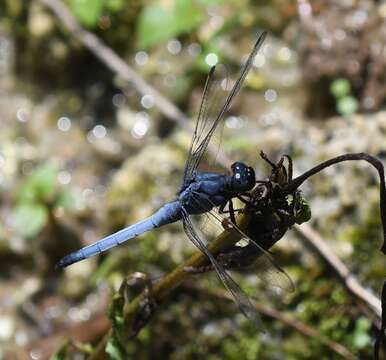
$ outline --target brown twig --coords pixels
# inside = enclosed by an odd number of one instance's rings
[[[334,271],[350,293],[357,297],[365,303],[379,319],[381,316],[381,302],[368,291],[364,289],[339,258],[333,252],[319,234],[308,225],[299,226],[295,226],[296,231],[301,234],[324,259]],[[384,240],[381,250],[385,254],[386,234],[386,190],[385,185],[384,170],[382,162],[378,159],[366,153],[349,153],[325,161],[312,168],[291,181],[287,186],[285,191],[290,193],[299,187],[306,180],[328,167],[342,162],[364,160],[373,166],[378,172],[380,183],[380,211],[383,230]]]
[[[174,121],[188,131],[192,130],[189,119],[171,102],[151,86],[139,75],[122,59],[110,48],[106,45],[96,36],[92,33],[85,30],[80,26],[65,5],[59,0],[37,0],[50,9],[66,27],[70,32],[74,36],[80,41],[97,57],[110,69],[115,73],[132,84],[139,93],[143,95],[148,94],[153,96],[155,104],[162,114]],[[349,273],[342,263],[335,261],[339,260],[335,255],[334,262],[329,262],[332,267],[335,266],[336,272],[346,285],[349,291],[370,306],[375,313],[379,316],[380,302],[372,296],[363,291],[364,289]],[[315,240],[315,232],[308,226],[304,232],[304,227],[296,227],[299,232],[302,232],[303,236],[310,236]],[[305,173],[302,178],[298,178],[294,180],[293,185],[297,187],[310,176],[319,171],[314,169],[312,173]],[[315,249],[325,258],[333,259],[331,258],[332,251],[327,254],[322,251],[323,247],[315,246]],[[381,192],[381,202],[386,203],[385,194]],[[219,159],[219,163],[227,165],[230,161]],[[386,216],[381,208],[382,217],[386,219]],[[100,359],[105,358],[96,356],[92,359]],[[384,179],[382,175],[382,186],[384,189]],[[103,347],[103,340],[98,349]],[[384,246],[381,251],[386,251]],[[367,161],[368,159],[362,158]]]
[[[198,250],[192,255],[192,256],[164,277],[153,286],[151,296],[153,301],[159,304],[176,287],[190,276],[189,272],[185,271],[186,268],[199,267],[207,263],[208,260],[205,254]],[[125,337],[129,339],[132,335],[132,324],[129,322],[132,321],[141,305],[143,295],[142,293],[134,298],[129,304],[125,306],[123,317],[128,323],[125,327]],[[217,253],[222,249],[232,243],[237,242],[237,238],[234,236],[230,236],[230,232],[224,232],[207,246],[212,253]],[[105,348],[110,336],[112,332],[110,330],[98,345],[93,354],[89,360],[102,360],[106,358]],[[239,224],[242,228],[243,225],[242,221],[247,221],[246,217],[242,217]]]
[[[381,324],[377,338],[374,345],[374,360],[378,360],[379,358],[381,346],[383,344],[383,340],[384,334],[386,330],[386,304],[384,300],[385,298],[386,300],[386,282],[385,282],[382,289],[382,295],[381,293],[382,303],[382,315]]]
[[[108,359],[108,356],[105,351],[106,345],[109,339],[112,334],[112,330],[110,329],[103,337],[101,341],[100,341],[95,349],[93,354],[90,356],[88,360],[103,360]]]
[[[366,153],[348,153],[325,161],[312,168],[296,178],[289,183],[285,189],[286,192],[290,194],[301,186],[301,184],[312,176],[320,172],[326,168],[333,165],[337,164],[341,162],[350,161],[356,161],[363,160],[367,162],[373,166],[377,171],[379,176],[380,184],[380,209],[381,219],[383,230],[384,241],[382,246],[380,250],[386,255],[386,188],[385,181],[384,168],[382,162],[377,158]]]
[[[303,224],[301,225],[295,225],[294,228],[296,231],[324,260],[343,284],[348,291],[350,293],[355,297],[363,301],[366,305],[379,320],[381,316],[381,301],[369,291],[362,286],[356,278],[334,252],[324,239],[322,238],[320,234],[307,224]]]
[[[254,306],[257,311],[265,316],[270,317],[281,322],[308,337],[315,339],[343,357],[343,358],[352,360],[357,359],[347,348],[340,344],[330,340],[308,325],[271,307],[258,302],[254,302]],[[231,295],[225,290],[218,288],[213,288],[203,287],[187,280],[182,286],[188,290],[203,293],[221,300],[232,301]]]
[[[72,35],[82,43],[87,48],[111,70],[119,76],[132,84],[137,91],[142,95],[149,95],[153,96],[156,106],[166,117],[171,119],[187,130],[191,131],[190,121],[179,109],[153,87],[151,86],[139,75],[121,58],[116,53],[94,34],[82,28],[68,9],[61,0],[37,0],[51,10],[64,25]]]
[[[193,129],[192,123],[188,117],[174,104],[148,83],[115,52],[109,47],[99,38],[94,34],[82,28],[68,9],[61,0],[37,0],[51,10],[72,35],[82,43],[87,48],[113,72],[120,77],[133,85],[136,91],[142,95],[150,95],[153,97],[155,106],[164,116],[178,124],[178,125],[191,133]],[[216,157],[219,164],[228,168],[231,162],[224,154],[218,154],[217,147],[209,145],[209,151]]]
[[[308,232],[308,239],[313,241],[314,249],[318,251],[330,265],[349,291],[354,295],[359,298],[367,304],[371,304],[370,310],[376,313],[381,320],[378,332],[374,346],[374,359],[378,360],[381,347],[386,330],[386,316],[385,312],[386,306],[386,280],[384,283],[381,295],[381,301],[378,306],[369,292],[365,291],[356,280],[333,253],[332,251],[327,252],[326,246],[322,247],[321,238],[316,236],[316,232]],[[366,153],[352,153],[342,155],[325,161],[304,173],[296,178],[288,184],[285,190],[289,194],[300,186],[307,179],[328,167],[344,161],[353,161],[364,160],[373,166],[378,172],[380,183],[380,212],[383,231],[383,243],[380,250],[383,254],[386,254],[386,190],[384,172],[384,166],[380,160]]]

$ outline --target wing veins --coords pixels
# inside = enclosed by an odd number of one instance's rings
[[[262,329],[262,325],[257,313],[253,305],[250,301],[248,296],[239,286],[219,263],[215,259],[213,255],[199,237],[194,227],[188,214],[183,212],[183,226],[189,238],[198,249],[207,256],[215,269],[218,276],[226,288],[231,294],[235,303],[243,314],[245,316],[253,323],[256,328]]]
[[[268,263],[271,267],[271,271],[274,271],[275,275],[282,277],[283,281],[285,278],[286,287],[279,286],[285,290],[289,292],[294,291],[295,287],[291,278],[284,269],[281,268],[276,262],[270,253],[262,247],[255,241],[246,234],[235,224],[227,217],[227,221],[231,223],[233,230],[239,234],[240,240],[244,238],[258,250],[261,252],[261,257],[268,261]],[[217,223],[221,224],[223,219],[221,215],[213,210],[204,214],[207,216],[211,215],[210,216],[214,217]],[[210,201],[210,199],[207,200]]]
[[[189,155],[194,153],[193,148],[194,150],[195,145],[199,140],[201,138],[202,132],[205,126],[200,124],[204,124],[205,120],[205,116],[207,112],[207,101],[209,97],[210,91],[212,86],[213,75],[217,66],[213,66],[210,70],[205,83],[203,95],[201,102],[199,111],[196,122],[192,140],[191,145],[189,151]],[[194,159],[190,156],[186,165],[184,173],[184,181],[188,174],[190,167],[190,162]],[[200,129],[200,125],[203,127]]]
[[[202,134],[199,135],[195,132],[184,173],[184,182],[194,173],[198,166],[208,145],[211,138],[219,123],[223,118],[225,114],[228,110],[234,98],[239,91],[253,63],[254,58],[261,47],[265,39],[267,33],[263,31],[260,35],[254,46],[252,51],[249,56],[241,71],[241,74],[228,95],[219,113],[213,122],[205,136],[195,150],[194,148],[198,141],[202,136]],[[196,129],[198,128],[198,124],[204,122],[203,117],[206,113],[206,105],[209,95],[210,86],[209,82],[213,76],[216,67],[212,67],[207,79],[198,119],[196,125]],[[202,131],[204,130],[205,126],[203,126]]]

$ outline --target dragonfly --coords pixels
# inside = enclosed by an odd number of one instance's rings
[[[202,161],[207,155],[209,143],[224,123],[225,116],[251,68],[255,57],[262,45],[266,37],[266,32],[262,32],[258,37],[250,54],[241,69],[239,76],[233,86],[224,90],[224,82],[219,79],[216,65],[211,68],[207,77],[191,143],[183,174],[182,185],[175,200],[165,204],[149,217],[108,236],[95,243],[89,245],[62,258],[57,264],[57,268],[63,268],[80,261],[108,250],[153,229],[182,220],[184,231],[193,244],[207,256],[208,260],[222,282],[231,294],[240,311],[258,327],[262,327],[250,298],[235,281],[224,267],[208,249],[206,240],[202,230],[194,219],[195,215],[203,215],[224,228],[223,223],[225,214],[229,213],[228,224],[232,224],[232,229],[240,239],[246,239],[249,245],[255,248],[266,265],[261,277],[265,276],[270,273],[279,287],[287,289],[292,287],[291,279],[274,261],[271,255],[256,242],[251,239],[237,227],[235,219],[232,200],[236,198],[246,201],[242,196],[247,194],[257,185],[254,169],[241,161],[234,162],[231,166],[231,174],[199,171],[199,167]]]

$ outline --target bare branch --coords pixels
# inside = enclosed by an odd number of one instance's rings
[[[385,181],[384,168],[382,162],[377,158],[366,153],[348,153],[325,161],[317,165],[291,181],[285,188],[284,191],[290,194],[301,186],[301,184],[312,176],[318,173],[328,167],[337,164],[341,162],[350,161],[356,161],[363,160],[367,162],[373,166],[377,171],[379,176],[380,184],[380,210],[384,241],[380,251],[386,255],[386,192]]]
[[[92,33],[82,28],[68,9],[61,0],[37,0],[51,10],[65,26],[72,35],[76,38],[98,58],[112,71],[122,78],[131,83],[142,96],[147,94],[152,96],[157,107],[166,117],[171,119],[187,130],[191,131],[191,127],[189,119],[172,103],[144,80],[141,76],[136,73],[132,68],[98,37]]]
[[[339,258],[318,232],[317,232],[307,224],[303,224],[301,225],[295,225],[294,228],[296,231],[325,261],[350,293],[357,298],[364,302],[366,305],[379,320],[381,317],[381,301],[375,296],[361,285],[354,275],[349,270],[343,262]]]
[[[184,115],[177,107],[150,85],[110,48],[92,33],[85,30],[79,25],[71,13],[62,2],[61,0],[37,0],[51,10],[65,26],[71,34],[81,42],[112,71],[119,76],[132,84],[139,93],[143,95],[152,95],[156,106],[163,115],[179,124],[183,128],[191,132],[192,130],[189,118]],[[311,242],[311,238],[315,249],[323,256],[346,286],[349,291],[355,296],[359,298],[371,308],[373,312],[380,316],[380,301],[367,292],[349,272],[331,250],[326,248],[317,233],[308,226],[301,227],[296,226],[297,231],[299,232]],[[376,167],[380,176],[381,186],[380,196],[381,214],[385,235],[386,213],[386,197],[383,167],[382,163],[377,159],[367,154],[348,154],[327,161],[314,168],[292,181],[287,189],[288,193],[296,189],[308,178],[328,166],[342,161],[362,159],[369,162]],[[156,288],[161,296],[164,297],[172,289],[168,286],[172,284],[166,281]],[[99,358],[97,354],[101,354],[100,350],[103,350],[103,340],[98,348],[95,359]],[[222,165],[226,165],[230,162],[224,157],[224,159],[218,159]],[[131,305],[131,310],[135,310],[136,300]],[[386,245],[385,241],[382,250],[386,254]],[[178,276],[176,279],[178,283],[183,279]],[[309,3],[305,1],[299,1],[298,4]]]
[[[51,10],[56,16],[65,26],[72,35],[77,39],[99,59],[113,72],[120,77],[132,84],[135,89],[142,95],[150,95],[153,97],[155,106],[164,116],[173,121],[186,130],[192,133],[193,127],[190,120],[180,109],[153,87],[149,84],[116,53],[94,34],[82,28],[68,9],[61,0],[36,0]],[[216,147],[209,144],[208,150],[215,157],[218,164],[227,168],[230,166],[231,162],[224,154],[218,154]]]
[[[208,260],[205,254],[198,249],[192,256],[164,277],[154,285],[151,294],[152,301],[158,304],[166,297],[181,283],[191,276],[190,272],[185,271],[186,268],[197,267],[207,264]],[[132,325],[136,315],[140,312],[141,303],[145,296],[146,296],[144,291],[133,299],[129,304],[125,305],[123,315],[125,324],[125,335],[126,339],[133,337],[133,332]],[[238,240],[232,235],[231,237],[229,232],[225,231],[208,245],[208,249],[214,254],[220,251]],[[105,347],[112,333],[111,328],[99,343],[89,360],[102,360],[106,358]],[[244,217],[241,217],[240,226],[243,226],[242,222],[248,220]]]
[[[357,359],[347,348],[340,344],[330,340],[318,332],[313,328],[306,324],[279,311],[262,303],[254,302],[255,310],[262,314],[279,321],[308,337],[315,339],[343,357],[343,358],[352,360]],[[198,292],[223,300],[232,301],[231,295],[225,290],[218,288],[211,288],[203,287],[194,282],[189,281],[181,285],[188,290],[198,291]]]

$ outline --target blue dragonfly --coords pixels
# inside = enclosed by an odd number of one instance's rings
[[[265,40],[266,32],[262,32],[259,36],[250,54],[242,68],[239,77],[230,90],[225,86],[224,79],[218,75],[217,66],[212,67],[207,78],[191,144],[184,170],[181,188],[175,200],[167,203],[149,217],[108,236],[99,241],[67,255],[57,263],[57,268],[62,268],[108,250],[153,229],[182,220],[184,230],[191,242],[208,257],[211,265],[225,286],[232,295],[241,312],[259,328],[260,322],[249,297],[232,278],[224,267],[208,249],[202,230],[192,218],[196,215],[204,215],[212,222],[216,222],[218,226],[222,226],[225,213],[229,213],[228,224],[232,224],[232,229],[238,233],[238,238],[247,240],[249,244],[257,249],[264,264],[263,270],[257,275],[264,280],[283,289],[288,290],[292,289],[292,281],[280,267],[276,265],[270,254],[241,231],[236,225],[232,200],[247,194],[256,186],[255,172],[253,168],[241,162],[232,163],[230,175],[213,172],[202,172],[197,169],[208,151],[208,146],[211,140],[224,123],[224,118],[253,64],[254,58]],[[227,205],[229,210],[225,211]]]

